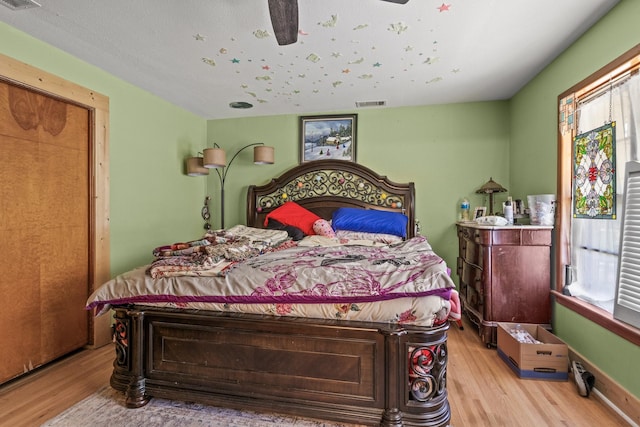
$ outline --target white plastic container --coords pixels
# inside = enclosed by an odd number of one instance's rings
[[[556,198],[554,194],[545,194],[543,195],[531,195],[527,196],[528,203],[530,211],[530,223],[533,225],[543,225],[550,226],[554,225],[555,209]]]
[[[513,204],[512,199],[513,198],[509,197],[505,204],[503,209],[503,213],[505,218],[507,221],[508,225],[513,225],[514,221],[513,210]]]

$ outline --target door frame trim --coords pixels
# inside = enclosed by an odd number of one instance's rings
[[[109,217],[110,207],[109,203],[110,191],[109,160],[109,98],[101,94],[2,54],[0,54],[0,80],[26,88],[87,108],[90,112],[91,120],[89,132],[91,157],[90,186],[90,245],[89,252],[91,282],[88,287],[91,294],[98,286],[110,279],[110,226]],[[110,316],[94,317],[89,311],[89,334],[88,341],[90,347],[99,347],[111,342]]]

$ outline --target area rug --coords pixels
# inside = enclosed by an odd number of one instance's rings
[[[240,411],[192,403],[153,398],[148,404],[141,408],[133,409],[126,408],[124,404],[124,395],[109,387],[105,387],[42,425],[44,427],[78,427],[82,426],[105,427],[214,427],[222,426],[229,427],[353,427],[353,424],[340,424],[305,418],[284,416],[271,413],[261,413],[249,411]]]

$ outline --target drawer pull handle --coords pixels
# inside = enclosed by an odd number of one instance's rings
[[[536,353],[539,355],[544,355],[551,356],[552,354],[552,352],[550,351],[544,351],[538,350]]]

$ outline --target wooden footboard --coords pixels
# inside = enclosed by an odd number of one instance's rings
[[[152,397],[199,402],[213,405],[259,411],[275,411],[299,416],[371,425],[396,426],[446,426],[450,418],[446,382],[448,324],[433,328],[405,327],[401,325],[339,321],[158,309],[138,307],[115,307],[114,333],[116,345],[116,357],[111,382],[112,387],[126,394],[127,407],[142,407]]]

